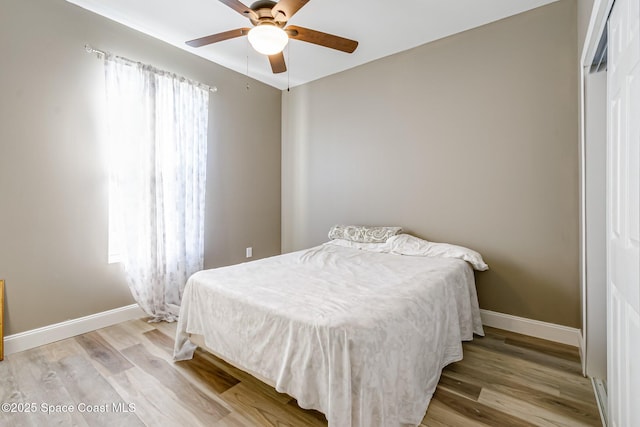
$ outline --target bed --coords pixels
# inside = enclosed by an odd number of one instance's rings
[[[488,268],[478,253],[462,247],[428,242],[406,234],[398,234],[381,243],[366,243],[337,239],[309,249],[246,263],[198,272],[189,279],[185,288],[177,327],[174,360],[189,360],[197,347],[189,337],[200,336],[206,347],[222,358],[297,399],[301,407],[323,411],[331,427],[383,427],[420,424],[438,382],[443,366],[462,359],[462,341],[472,339],[474,333],[483,335],[476,293],[473,269],[482,270]]]

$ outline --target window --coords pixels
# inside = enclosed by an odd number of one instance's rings
[[[109,159],[109,262],[120,261],[127,275],[132,293],[141,307],[159,320],[176,320],[182,290],[189,276],[203,267],[204,209],[208,120],[209,87],[142,64],[106,55],[105,60],[107,132]]]

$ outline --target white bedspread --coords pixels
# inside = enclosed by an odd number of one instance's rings
[[[332,427],[386,427],[421,423],[444,366],[462,358],[461,340],[471,340],[474,332],[483,336],[472,267],[460,259],[408,256],[371,252],[329,244],[314,248],[247,263],[195,273],[189,280],[184,291],[175,344],[175,360],[192,358],[195,347],[188,339],[189,333],[203,335],[206,345],[226,359],[271,381],[279,391],[295,397],[301,407],[323,411]]]

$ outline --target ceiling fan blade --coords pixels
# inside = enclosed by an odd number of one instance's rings
[[[272,9],[272,15],[275,20],[279,22],[285,22],[289,20],[294,14],[306,4],[310,0],[280,0]]]
[[[186,42],[186,44],[192,47],[199,47],[230,39],[242,36],[247,34],[250,28],[240,28],[238,29],[232,30],[207,36],[189,41]]]
[[[301,27],[291,25],[286,27],[285,31],[288,33],[290,38],[307,42],[334,49],[349,53],[353,53],[358,45],[357,41],[352,40],[326,33]]]
[[[280,53],[268,56],[271,67],[274,74],[276,74],[284,72],[287,70],[284,56],[282,52],[280,52]]]
[[[245,5],[241,2],[237,0],[218,0],[222,3],[226,5],[246,17],[251,18],[257,19],[258,17],[256,13],[250,8]]]

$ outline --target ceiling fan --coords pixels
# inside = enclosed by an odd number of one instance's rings
[[[350,54],[358,47],[358,42],[356,41],[310,29],[292,25],[287,26],[289,19],[310,0],[281,0],[277,2],[269,0],[258,0],[248,7],[238,0],[218,0],[249,19],[254,28],[240,28],[192,40],[185,43],[192,47],[199,47],[246,35],[255,50],[268,56],[273,73],[281,73],[287,70],[284,57],[282,52],[289,39],[299,40],[342,51]]]

